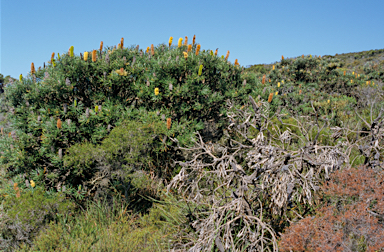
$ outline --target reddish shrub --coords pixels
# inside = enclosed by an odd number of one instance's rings
[[[331,177],[331,179],[322,186],[325,196],[328,200],[324,207],[319,210],[316,216],[304,218],[286,229],[280,240],[279,245],[281,251],[378,251],[384,247],[384,226],[383,222],[384,212],[384,172],[376,172],[371,169],[364,167],[346,169],[335,172]]]

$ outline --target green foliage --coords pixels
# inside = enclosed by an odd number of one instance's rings
[[[62,215],[57,223],[52,222],[47,230],[39,234],[31,250],[48,251],[114,251],[165,251],[173,247],[173,243],[169,243],[171,238],[181,241],[183,237],[173,237],[177,230],[182,229],[187,221],[185,217],[187,213],[183,209],[172,197],[165,196],[166,200],[158,203],[152,208],[149,214],[142,216],[127,212],[126,207],[122,202],[115,200],[111,206],[105,201],[100,201],[89,204],[86,211],[75,218]]]
[[[30,245],[35,236],[47,226],[51,221],[55,221],[59,214],[74,214],[74,208],[73,203],[67,201],[62,193],[48,193],[41,187],[36,187],[35,189],[31,188],[25,190],[21,190],[19,197],[11,196],[6,197],[2,204],[0,215],[1,215],[0,226],[1,241],[0,246],[1,249],[10,250],[14,249],[24,243]]]

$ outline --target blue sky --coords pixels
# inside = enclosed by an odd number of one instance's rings
[[[219,49],[219,55],[224,55],[230,50],[229,61],[233,62],[237,58],[240,64],[244,66],[263,63],[270,63],[280,60],[281,56],[293,57],[305,54],[321,55],[353,52],[384,48],[384,21],[383,16],[384,0],[347,1],[341,0],[302,1],[290,0],[260,1],[254,0],[234,1],[236,0],[178,1],[165,0],[157,1],[134,1],[68,0],[64,1],[46,0],[0,0],[1,26],[0,73],[17,78],[20,74],[27,75],[32,61],[37,67],[50,60],[52,52],[61,53],[67,52],[69,47],[73,45],[77,55],[81,52],[98,49],[101,41],[107,46],[117,45],[124,36],[124,46],[140,44],[140,48],[168,42],[169,37],[173,35],[175,44],[178,38],[188,36],[190,42],[196,34],[196,42],[201,44],[202,49]]]

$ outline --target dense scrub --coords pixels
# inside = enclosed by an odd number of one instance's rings
[[[382,70],[375,66],[366,66],[364,74],[343,70],[343,62],[337,59],[303,56],[293,59],[283,59],[269,68],[245,69],[228,61],[213,51],[203,50],[194,42],[152,46],[143,51],[138,47],[124,48],[123,39],[117,48],[111,47],[75,55],[72,47],[67,54],[52,55],[49,65],[36,71],[33,67],[29,76],[22,77],[5,88],[2,104],[9,125],[1,130],[0,145],[2,218],[0,222],[0,241],[3,249],[40,250],[123,250],[127,247],[132,250],[217,251],[263,251],[349,248],[376,249],[380,244],[382,231],[380,198],[376,198],[383,186],[378,180],[384,166],[384,122]],[[371,182],[356,178],[356,190],[367,190],[373,182],[379,188],[371,196],[341,191],[348,176],[357,176],[352,168],[363,164]],[[327,248],[319,239],[319,230],[335,230],[332,225],[338,225],[339,221],[350,223],[348,228],[340,229]],[[348,222],[351,215],[365,208],[365,214],[356,222]],[[365,221],[370,229],[362,232],[357,226]],[[35,209],[38,217],[31,221],[27,213]],[[335,211],[339,212],[340,220],[330,218]]]

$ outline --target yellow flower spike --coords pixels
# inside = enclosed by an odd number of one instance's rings
[[[59,52],[58,55],[58,60],[62,59],[61,58]]]
[[[33,61],[31,64],[31,74],[35,74],[35,69]]]
[[[224,55],[222,55],[221,58],[224,59]]]
[[[183,52],[185,60],[186,59],[188,58],[188,53],[187,52]]]
[[[280,83],[279,81],[277,86],[280,87]]]
[[[284,80],[282,80],[282,84],[284,84]]]
[[[376,83],[372,82],[372,86],[374,86],[374,84]]]
[[[75,98],[74,103],[74,107],[78,106],[77,105],[77,100]]]
[[[273,65],[273,70],[275,70],[275,65]]]
[[[171,47],[173,39],[173,37],[170,37],[169,40],[169,47]]]
[[[155,88],[154,91],[156,96],[159,95],[159,88]]]
[[[92,62],[96,62],[96,50],[93,50],[92,53]]]
[[[178,47],[179,49],[182,45],[182,40],[184,39],[180,38],[179,37],[178,43]]]
[[[353,83],[353,80],[351,80],[351,83]]]
[[[369,81],[366,81],[366,85],[369,85]]]
[[[215,55],[216,57],[218,53],[218,49],[216,49],[215,51]]]
[[[150,47],[147,47],[146,52],[147,54],[149,51]]]
[[[97,104],[95,107],[95,112],[97,113],[99,108]]]
[[[186,35],[185,38],[184,45],[187,46],[188,44],[188,37]]]
[[[198,76],[201,76],[202,74],[203,65],[200,65],[199,68],[198,72]]]
[[[193,42],[192,45],[196,44],[195,43],[196,36],[194,34],[193,38]]]
[[[327,102],[330,103],[330,100],[328,98]]]
[[[360,77],[360,74],[358,74],[358,77]]]
[[[151,54],[153,57],[155,53],[154,46],[155,45],[151,44]]]
[[[196,48],[196,56],[199,54],[200,48],[201,47],[199,43]]]
[[[34,181],[32,179],[30,182],[31,187],[34,188],[36,185]]]
[[[188,52],[189,53],[192,49],[192,45],[188,45],[187,53]]]
[[[122,50],[123,48],[124,50],[124,39],[122,36],[120,44]]]
[[[70,57],[73,57],[74,55],[74,46],[71,46],[70,49]]]
[[[99,51],[102,52],[103,46],[103,41],[101,41]]]
[[[22,82],[23,76],[24,75],[20,74],[19,79],[20,82]]]
[[[276,91],[275,95],[278,95],[278,91]]]
[[[352,75],[354,75],[354,72],[352,72]]]
[[[84,61],[87,61],[88,57],[88,52],[84,52]]]
[[[227,62],[230,52],[230,51],[228,49],[225,59]]]
[[[210,50],[210,55],[213,56],[213,52],[214,51]]]

